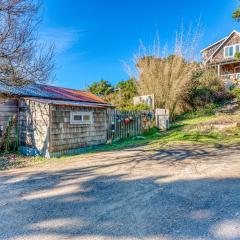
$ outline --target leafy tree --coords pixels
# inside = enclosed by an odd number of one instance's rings
[[[130,79],[125,81],[120,81],[115,87],[115,91],[111,94],[107,96],[106,100],[110,102],[114,105],[119,109],[122,109],[133,105],[133,98],[135,95],[136,97],[138,92],[137,91],[136,80],[133,78]]]
[[[114,91],[114,89],[112,85],[106,80],[103,79],[97,82],[95,82],[88,86],[87,89],[88,91],[93,93],[94,94],[102,97],[106,97],[106,96]]]
[[[120,97],[123,102],[124,105],[128,105],[132,103],[132,98],[137,95],[137,91],[136,80],[133,78],[130,79],[125,81],[120,81],[116,86],[116,91],[118,92],[118,96]]]
[[[130,79],[123,81],[117,82],[116,86],[112,86],[108,81],[104,80],[103,79],[97,82],[95,82],[89,86],[87,88],[88,91],[92,92],[92,93],[102,97],[107,101],[111,103],[117,107],[119,109],[124,109],[130,107],[132,107],[133,103],[133,97],[138,95],[136,80],[134,78],[130,78]]]
[[[240,19],[240,6],[233,12],[232,17],[232,18],[238,21],[239,23]]]

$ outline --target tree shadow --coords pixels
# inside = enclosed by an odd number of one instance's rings
[[[19,145],[21,152],[25,155],[30,155],[36,156],[40,155],[44,156],[48,156],[49,140],[49,133],[50,129],[49,122],[49,105],[41,103],[22,98],[20,102],[19,109],[19,128],[20,132],[19,141]]]
[[[4,176],[0,177],[1,183],[0,194],[0,217],[1,221],[0,228],[0,239],[16,239],[20,238],[29,239],[34,236],[40,238],[44,236],[57,237],[56,239],[67,239],[72,237],[95,238],[108,238],[166,239],[240,239],[240,178],[213,179],[207,178],[192,180],[181,180],[169,182],[165,181],[168,176],[161,176],[153,178],[144,178],[132,179],[125,175],[96,175],[96,167],[86,167],[84,168],[74,168],[60,171],[23,174],[12,177]],[[19,179],[14,181],[14,177]]]

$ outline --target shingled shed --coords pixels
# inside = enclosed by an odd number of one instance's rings
[[[106,143],[107,139],[107,123],[106,112],[111,106],[100,98],[88,92],[37,84],[29,84],[23,87],[11,86],[4,83],[0,83],[0,92],[4,101],[17,101],[16,105],[18,122],[19,136],[19,143],[21,152],[27,155],[41,155],[49,157],[54,156],[60,156],[64,154],[72,154],[80,152],[86,147]]]

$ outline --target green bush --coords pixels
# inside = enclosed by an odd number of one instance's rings
[[[186,119],[199,118],[197,117],[209,116],[213,115],[220,106],[220,104],[214,103],[208,105],[203,108],[197,110],[189,111],[178,116],[177,115],[177,120]]]
[[[240,52],[236,52],[234,56],[234,57],[236,60],[240,59]]]
[[[149,110],[151,109],[150,106],[149,106],[146,104],[140,104],[136,105],[131,105],[120,108],[118,108],[119,110],[126,111],[136,111]]]
[[[231,98],[231,96],[227,91],[223,81],[220,80],[216,74],[216,71],[213,69],[205,69],[195,72],[195,73],[192,80],[192,84],[190,87],[190,92],[188,100],[189,105],[191,106],[193,110],[203,109],[206,106],[217,103],[219,103],[227,99]]]
[[[236,98],[240,100],[240,87],[235,85],[236,86],[233,86],[231,90],[231,94],[232,94],[234,98]]]

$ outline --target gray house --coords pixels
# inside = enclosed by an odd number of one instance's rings
[[[106,143],[107,139],[107,119],[106,115],[107,109],[112,107],[100,98],[88,92],[75,90],[47,85],[37,84],[31,83],[22,87],[10,85],[5,82],[0,82],[0,145],[3,144],[6,130],[10,120],[18,130],[19,144],[21,152],[27,155],[40,155],[48,157],[57,156],[81,152],[83,148],[90,146]]]

